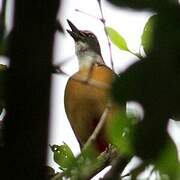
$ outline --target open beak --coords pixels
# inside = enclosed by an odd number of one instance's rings
[[[81,40],[83,37],[83,33],[79,30],[78,29],[71,21],[67,20],[68,23],[71,29],[72,30],[67,30],[67,31],[72,37],[75,41]]]

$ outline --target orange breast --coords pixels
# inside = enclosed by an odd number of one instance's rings
[[[64,99],[65,109],[68,119],[77,138],[80,144],[83,145],[87,140],[92,133],[98,122],[107,104],[109,97],[109,91],[108,89],[98,88],[91,85],[85,84],[76,80],[73,79],[79,77],[85,78],[88,74],[88,70],[81,70],[73,75],[68,81],[65,90],[65,94]],[[115,75],[112,70],[107,67],[103,65],[98,65],[100,66],[94,66],[91,74],[91,78],[96,81],[105,83],[111,86],[112,80]],[[103,139],[103,129],[100,135],[97,140],[97,144],[98,148],[102,151],[105,147],[106,141],[104,137]]]

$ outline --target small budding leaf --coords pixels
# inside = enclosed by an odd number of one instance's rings
[[[122,35],[120,35],[117,31],[110,27],[106,27],[106,29],[108,33],[109,37],[113,44],[117,46],[118,48],[122,50],[130,52],[129,51],[129,50],[126,42]]]
[[[150,17],[144,27],[143,33],[141,37],[141,44],[143,47],[144,51],[146,54],[147,56],[151,50],[153,43],[153,37],[154,27],[157,19],[157,15],[154,15]]]
[[[64,144],[59,146],[60,145],[54,145],[50,146],[52,151],[53,151],[54,155],[54,161],[59,165],[62,170],[64,170],[72,167],[74,164],[76,160],[75,156],[74,155],[69,147],[65,142]]]

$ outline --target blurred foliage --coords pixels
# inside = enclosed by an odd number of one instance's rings
[[[180,169],[177,150],[175,145],[174,143],[169,136],[165,132],[166,137],[163,139],[165,140],[163,146],[160,146],[161,150],[156,157],[152,158],[148,156],[154,154],[153,150],[157,148],[150,142],[146,138],[147,142],[148,143],[141,144],[140,149],[140,153],[142,153],[147,147],[147,151],[150,153],[144,157],[147,158],[136,168],[131,172],[131,174],[136,180],[137,176],[143,172],[147,166],[152,165],[155,167],[153,169],[159,172],[160,176],[165,177],[169,179],[178,180],[180,176]],[[136,142],[136,138],[134,138],[138,135],[144,135],[142,134],[136,133],[140,130],[138,129],[140,124],[141,124],[135,117],[127,115],[125,111],[120,113],[116,114],[109,128],[108,135],[109,133],[110,142],[118,149],[119,153],[123,153],[126,156],[132,157],[137,154],[137,150],[133,148],[136,147],[135,142]],[[148,130],[149,135],[154,137],[155,138],[157,138],[153,136],[153,131],[152,129],[150,133]]]
[[[180,23],[179,6],[176,1],[132,1],[114,1],[111,2],[122,7],[128,7],[142,9],[151,9],[155,11],[157,15],[151,16],[145,25],[141,40],[141,44],[147,56],[141,61],[139,61],[131,65],[125,72],[121,73],[119,77],[117,77],[113,84],[112,95],[117,103],[121,104],[130,101],[135,101],[141,104],[144,111],[144,118],[132,128],[132,133],[131,138],[127,139],[128,143],[125,140],[124,144],[128,144],[129,147],[134,150],[134,154],[140,157],[145,164],[153,164],[160,172],[163,177],[164,173],[170,179],[180,179],[179,172],[180,167],[176,147],[172,140],[169,137],[167,130],[167,125],[170,118],[178,116],[180,113],[180,86],[179,88],[180,80],[180,35],[179,37],[180,29]],[[122,133],[120,129],[119,136],[119,142],[123,140],[121,136]],[[124,126],[119,117],[119,126]],[[128,147],[125,153],[129,153]],[[113,129],[116,133],[116,128]]]
[[[173,141],[168,137],[166,142],[164,148],[160,154],[157,158],[157,159],[154,164],[155,164],[155,167],[159,170],[161,175],[166,175],[170,178],[168,179],[178,180],[180,176],[180,168],[177,154],[177,150],[175,145]]]
[[[157,15],[154,15],[150,17],[144,27],[143,33],[141,37],[141,44],[143,47],[145,53],[148,54],[149,54],[152,48],[153,42],[154,24],[155,25],[156,23]]]
[[[134,126],[137,122],[136,118],[132,116],[127,116],[125,111],[121,111],[123,112],[118,112],[114,117],[112,121],[112,122],[108,128],[108,132],[109,140],[118,150],[120,153],[124,153],[125,155],[132,156],[134,153],[133,147],[131,142],[132,140],[132,134]]]
[[[158,0],[160,1],[154,0],[107,0],[111,3],[115,5],[120,7],[133,8],[139,10],[149,9],[154,10],[160,10],[158,11],[162,10],[163,11],[164,9],[174,5],[178,5],[178,0]]]

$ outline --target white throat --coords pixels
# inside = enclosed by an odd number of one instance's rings
[[[91,49],[89,48],[88,44],[80,41],[76,43],[75,48],[76,54],[78,59],[79,65],[79,69],[87,69],[91,68],[92,64],[98,63],[100,64],[104,64],[103,60],[101,56]]]

